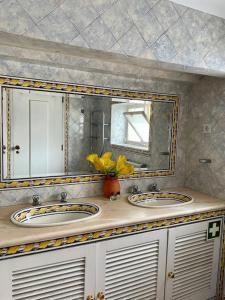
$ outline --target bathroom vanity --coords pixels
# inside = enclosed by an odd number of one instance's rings
[[[179,189],[175,191],[194,197],[194,202],[185,206],[170,208],[147,208],[135,206],[129,203],[126,196],[122,196],[119,200],[112,202],[103,198],[79,199],[79,203],[88,201],[100,206],[102,210],[101,214],[94,218],[68,225],[51,227],[31,228],[17,226],[10,221],[10,215],[20,207],[13,206],[2,209],[0,215],[0,278],[1,284],[5,288],[0,292],[4,300],[47,299],[105,299],[109,300],[142,299],[154,299],[161,300],[166,299],[199,300],[218,299],[221,290],[223,262],[222,247],[223,218],[225,210],[224,202],[188,189]]]

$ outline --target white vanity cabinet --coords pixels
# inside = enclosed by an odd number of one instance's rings
[[[103,291],[107,300],[126,300],[124,299],[141,300],[145,299],[152,300],[164,300],[165,273],[167,244],[167,229],[161,230],[129,236],[122,238],[107,241],[97,244],[97,291]]]
[[[0,261],[0,299],[3,300],[71,300],[80,300],[87,299],[88,295],[93,295],[95,291],[96,248],[94,243],[89,245],[84,245],[74,248],[69,248],[30,255]]]
[[[220,218],[208,221],[200,222],[142,233],[138,233],[121,237],[84,245],[7,259],[0,261],[0,300],[7,300],[112,300],[209,300],[216,296],[220,265],[220,250],[221,236],[208,240],[207,233],[209,222],[221,221]]]
[[[106,300],[141,300],[145,299],[152,300],[206,300],[215,297],[217,292],[217,283],[219,276],[220,246],[221,237],[209,240],[207,239],[208,221],[185,225],[178,226],[168,229],[163,229],[151,232],[121,238],[98,243],[97,248],[97,290],[101,291],[105,294]]]
[[[217,288],[217,283],[219,278],[220,252],[221,234],[217,238],[208,240],[207,237],[208,226],[209,222],[200,222],[193,224],[175,227],[168,230],[167,268],[167,274],[165,292],[165,300],[203,300],[210,299],[216,296]],[[218,220],[211,220],[210,223],[215,225]],[[220,225],[220,231],[222,226],[222,220]]]

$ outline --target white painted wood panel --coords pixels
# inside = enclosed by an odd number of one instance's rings
[[[42,253],[5,260],[0,262],[1,267],[0,272],[1,292],[0,296],[2,300],[56,300],[81,300],[86,299],[88,295],[93,295],[95,288],[95,261],[95,244],[87,245]]]
[[[205,300],[215,296],[216,295],[219,266],[220,248],[220,237],[213,240],[207,240],[207,234],[208,222],[200,222],[198,223],[181,226],[169,229],[168,244],[167,273],[165,299],[168,300]],[[169,278],[168,273],[174,272],[174,278]]]
[[[167,234],[165,229],[158,231],[134,235],[115,239],[100,243],[97,246],[97,291],[100,292],[100,291],[104,292],[107,300],[131,300],[146,299],[151,300],[155,299],[160,300],[164,300],[164,288],[165,272],[166,256]]]

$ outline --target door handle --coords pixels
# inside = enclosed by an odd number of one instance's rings
[[[168,274],[168,278],[173,279],[175,278],[175,274],[173,272],[169,272]]]
[[[18,145],[17,144],[14,148],[15,151],[16,149],[16,154],[19,154],[20,153],[19,149],[20,151],[20,146]]]
[[[105,300],[105,294],[103,292],[99,292],[97,295],[97,300]]]
[[[6,146],[4,145],[3,144],[2,149],[3,154],[7,153],[6,152]]]

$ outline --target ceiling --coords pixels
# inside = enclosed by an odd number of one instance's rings
[[[225,0],[170,0],[173,2],[192,8],[206,13],[220,17],[225,19]]]

